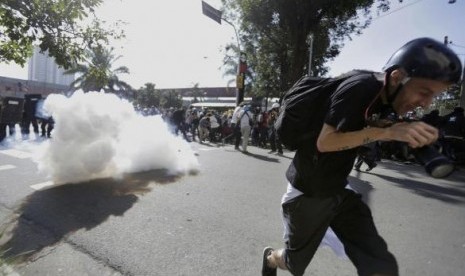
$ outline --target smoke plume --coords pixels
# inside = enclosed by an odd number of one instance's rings
[[[115,95],[96,92],[76,92],[69,98],[62,95],[49,95],[45,102],[43,107],[47,113],[52,115],[55,122],[55,127],[52,133],[52,138],[45,143],[37,160],[40,170],[47,172],[55,183],[75,183],[98,178],[119,177],[126,173],[138,172],[156,169],[165,169],[172,174],[192,173],[198,170],[199,164],[189,144],[181,138],[173,135],[169,130],[168,126],[159,115],[153,116],[142,116],[135,111],[131,103],[120,99]]]

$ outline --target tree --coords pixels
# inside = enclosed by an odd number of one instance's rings
[[[116,60],[117,60],[122,56],[114,56],[112,53],[113,49],[107,49],[102,46],[93,47],[93,48],[90,50],[86,51],[86,62],[77,64],[71,69],[64,72],[67,74],[79,74],[78,78],[73,82],[71,84],[74,90],[82,89],[84,92],[93,91],[99,91],[103,89],[105,92],[109,92],[117,94],[122,97],[127,98],[129,97],[132,90],[131,86],[125,82],[120,80],[118,76],[120,74],[129,74],[129,69],[124,65],[112,70],[112,66]]]
[[[437,109],[441,111],[442,113],[452,111],[455,107],[460,106],[460,99],[461,93],[459,84],[455,84],[448,88],[448,90],[443,93],[442,93],[437,97],[434,99],[432,104],[429,108],[429,110]]]
[[[163,90],[161,93],[160,106],[166,109],[167,108],[173,107],[174,108],[178,108],[182,106],[182,99],[181,95],[177,91],[173,89],[168,89],[170,90]]]
[[[42,52],[48,51],[49,55],[55,58],[57,64],[67,69],[84,58],[85,50],[107,44],[110,38],[118,39],[124,37],[124,31],[118,31],[120,22],[113,27],[104,30],[104,23],[96,18],[94,11],[104,0],[2,0],[0,4],[0,62],[14,62],[23,66],[26,62],[28,57],[32,55],[33,44],[38,44]],[[84,24],[84,19],[87,19],[88,25]]]
[[[247,52],[250,75],[254,81],[253,89],[255,95],[263,95],[270,91],[271,96],[277,96],[282,92],[288,90],[293,83],[308,71],[308,35],[313,33],[313,48],[312,67],[313,75],[325,75],[329,69],[324,64],[338,55],[344,44],[345,39],[350,39],[352,35],[358,34],[371,23],[370,9],[376,2],[378,11],[388,11],[390,4],[390,0],[356,0],[350,1],[344,0],[322,1],[300,0],[223,0],[226,16],[231,21],[240,23],[240,34],[242,45],[242,51]]]
[[[203,100],[203,96],[204,97],[206,92],[200,88],[199,87],[199,83],[195,83],[193,87],[191,92],[191,96],[193,97],[192,103],[196,103]]]
[[[134,100],[135,105],[140,107],[141,108],[157,107],[158,108],[160,106],[161,96],[160,92],[155,89],[155,84],[151,83],[146,83],[144,87],[142,87],[136,91],[135,95]]]

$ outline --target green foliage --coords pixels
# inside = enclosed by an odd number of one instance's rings
[[[155,84],[151,83],[146,83],[144,87],[142,87],[136,91],[134,98],[134,105],[135,105],[141,108],[148,108],[153,106],[156,107],[160,107],[161,93],[155,89]]]
[[[461,94],[460,89],[460,85],[457,84],[450,87],[448,90],[441,94],[436,98],[434,100],[428,110],[431,110],[436,109],[440,110],[442,114],[445,113],[452,111],[455,107],[460,106],[460,98]]]
[[[0,4],[0,62],[14,62],[23,66],[27,62],[27,58],[32,54],[32,45],[37,44],[43,53],[47,51],[54,57],[57,63],[67,69],[83,59],[85,54],[84,50],[108,44],[110,38],[118,39],[124,37],[124,32],[119,30],[120,22],[108,29],[103,28],[104,23],[96,18],[94,11],[104,0],[2,0]],[[83,24],[86,18],[90,24]],[[89,20],[92,14],[93,19]]]
[[[107,49],[102,46],[97,46],[85,52],[86,60],[85,58],[85,63],[76,64],[72,69],[65,71],[66,74],[77,74],[79,75],[74,82],[70,83],[74,90],[82,89],[84,92],[104,90],[106,92],[115,93],[122,97],[127,98],[131,96],[132,87],[124,81],[119,80],[118,74],[129,74],[129,69],[124,66],[119,67],[115,69],[112,69],[113,64],[122,56],[114,56],[112,53],[113,49]]]
[[[141,109],[154,107],[161,108],[166,108],[173,107],[177,108],[182,106],[182,98],[179,92],[175,90],[171,89],[167,90],[159,89],[155,89],[155,84],[151,83],[146,83],[144,87],[142,87],[136,91],[134,98],[134,105]]]
[[[200,88],[199,87],[199,83],[196,83],[193,87],[191,91],[191,95],[193,98],[193,103],[197,103],[197,102],[201,101],[204,96],[206,92]]]
[[[312,69],[313,75],[325,75],[329,69],[324,64],[338,55],[346,39],[351,39],[352,35],[361,33],[371,22],[370,9],[376,2],[378,11],[388,11],[390,0],[359,0],[349,1],[345,0],[323,1],[299,0],[223,0],[226,14],[230,21],[234,21],[240,24],[240,36],[242,51],[246,52],[248,57],[249,75],[253,80],[253,94],[258,95],[264,95],[269,91],[271,96],[278,96],[282,91],[286,91],[293,83],[308,71],[309,50],[308,39],[309,34],[313,34],[313,46]]]
[[[160,100],[160,107],[165,108],[165,109],[171,107],[178,108],[182,107],[182,98],[180,94],[180,93],[173,89],[168,89],[170,90],[165,90],[161,92],[162,96]]]

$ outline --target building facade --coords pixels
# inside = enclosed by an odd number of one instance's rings
[[[56,93],[65,94],[70,90],[69,86],[65,85],[34,81],[5,77],[0,77],[0,97],[18,97],[23,98],[27,94],[41,94],[44,98],[48,95],[52,93]]]
[[[48,83],[68,86],[75,80],[74,75],[70,75],[64,74],[65,70],[57,65],[54,58],[50,57],[47,52],[41,54],[39,47],[35,47],[33,55],[28,62],[28,80],[46,83]]]

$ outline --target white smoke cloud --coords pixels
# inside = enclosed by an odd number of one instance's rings
[[[78,91],[68,98],[62,95],[49,95],[44,104],[44,109],[54,117],[55,125],[51,139],[44,143],[37,161],[40,170],[49,174],[55,183],[76,183],[92,179],[112,177],[119,178],[125,173],[139,172],[155,169],[165,169],[172,174],[180,174],[196,172],[199,168],[199,163],[188,142],[181,138],[173,135],[169,130],[167,125],[160,116],[142,116],[135,111],[131,103],[120,99],[115,95],[96,92],[83,93]]]

